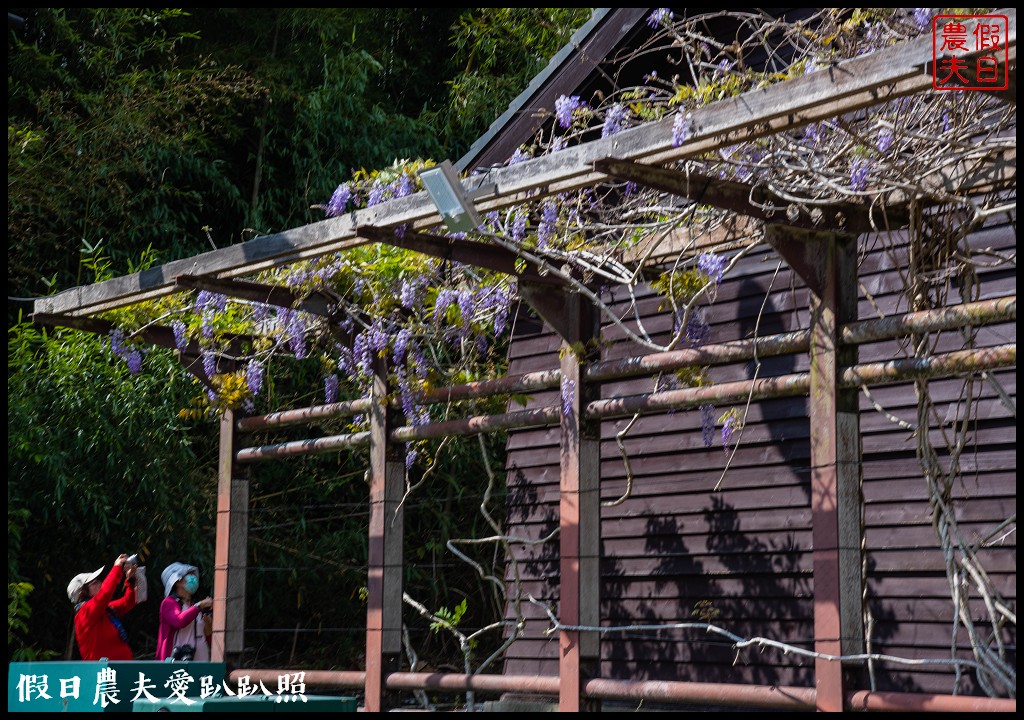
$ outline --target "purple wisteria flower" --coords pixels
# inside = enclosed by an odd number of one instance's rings
[[[422,290],[426,281],[423,276],[418,275],[411,278],[403,279],[399,295],[401,304],[403,308],[412,309],[418,307],[422,298]]]
[[[549,149],[550,152],[556,152],[565,149],[568,145],[567,139],[563,136],[560,136],[553,138],[550,144]]]
[[[352,350],[350,348],[338,345],[336,346],[337,354],[336,360],[338,371],[344,375],[350,377],[355,375],[357,371]]]
[[[427,425],[432,421],[432,417],[429,406],[418,406],[415,411],[414,415],[409,421],[412,426],[422,426]]]
[[[426,375],[429,366],[427,358],[424,351],[417,341],[414,338],[410,343],[408,354],[412,359],[413,365],[413,370],[421,377]]]
[[[637,193],[638,189],[638,184],[634,181],[630,180],[625,183],[623,190],[624,196],[628,197],[633,195]]]
[[[473,292],[470,288],[463,288],[458,292],[457,299],[460,312],[462,327],[469,328],[473,319],[475,308],[475,300]]]
[[[367,205],[372,207],[381,203],[385,200],[386,188],[379,179],[374,182],[370,190],[368,198]]]
[[[373,355],[370,349],[367,337],[365,333],[360,333],[355,338],[353,342],[353,351],[354,359],[363,373],[367,375],[372,375],[373,371]]]
[[[250,360],[246,366],[245,377],[247,387],[251,395],[255,397],[259,394],[262,386],[264,371],[264,367],[262,363],[257,360]]]
[[[725,419],[722,427],[721,434],[723,449],[727,454],[729,449],[729,444],[738,428],[738,422],[735,416],[731,414]]]
[[[201,335],[208,340],[212,340],[214,335],[214,315],[212,311],[204,310],[201,317]]]
[[[180,351],[184,350],[188,342],[186,331],[187,331],[187,327],[183,321],[179,320],[175,320],[170,324],[174,335],[174,340],[176,348]]]
[[[511,166],[525,161],[531,159],[530,154],[522,147],[519,146],[508,161],[508,165]]]
[[[865,191],[868,185],[868,179],[871,168],[871,162],[864,158],[855,158],[851,164],[851,169],[850,184],[852,189],[856,191]]]
[[[725,259],[712,253],[702,253],[698,256],[697,263],[699,271],[713,281],[716,286],[720,284],[722,280],[726,263]]]
[[[555,112],[558,123],[564,130],[572,126],[574,112],[583,106],[580,96],[570,96],[562,95],[555,101]]]
[[[325,404],[331,404],[337,401],[338,394],[339,380],[336,374],[331,374],[324,378]]]
[[[140,371],[144,355],[139,349],[125,345],[124,340],[124,334],[122,330],[114,327],[109,334],[110,347],[113,354],[126,362],[130,374],[135,375]]]
[[[412,338],[412,331],[408,328],[402,328],[395,337],[392,352],[393,361],[396,366],[400,365],[405,361],[409,343]]]
[[[124,358],[129,370],[130,375],[137,375],[141,369],[143,358],[142,353],[137,349],[132,349],[126,353]]]
[[[328,217],[333,217],[343,215],[349,202],[352,197],[352,193],[348,184],[340,184],[335,190],[326,207],[325,211]]]
[[[495,313],[493,324],[495,338],[500,337],[504,332],[510,310],[511,296],[512,294],[511,289],[505,286],[501,286],[496,288],[492,296]]]
[[[403,173],[392,185],[392,191],[395,198],[401,198],[412,194],[415,190],[415,183],[409,176]]]
[[[520,243],[525,239],[527,224],[527,214],[523,208],[517,208],[514,216],[513,223],[510,235],[513,240]]]
[[[397,386],[403,413],[406,419],[411,422],[415,413],[415,405],[412,386],[405,367],[401,365],[396,366]]]
[[[252,311],[253,317],[253,321],[257,323],[261,322],[269,315],[271,308],[270,306],[263,303],[254,303]]]
[[[439,324],[451,303],[455,300],[456,294],[454,290],[445,288],[438,291],[434,306],[433,323]]]
[[[389,341],[389,336],[384,327],[382,320],[378,318],[373,323],[367,333],[367,338],[369,350],[378,356],[387,349]]]
[[[194,312],[214,311],[223,312],[227,306],[227,297],[221,294],[203,290],[197,294],[194,304]]]
[[[557,206],[554,201],[548,200],[543,205],[541,213],[541,220],[538,227],[538,246],[542,248],[546,246],[555,233],[555,227],[558,217],[558,211]]]
[[[685,335],[694,347],[699,347],[707,342],[710,337],[710,325],[706,319],[704,313],[698,309],[692,312],[687,324]]]
[[[692,122],[689,116],[680,112],[676,114],[673,124],[672,138],[673,146],[678,147],[685,143],[692,131]]]
[[[806,127],[803,139],[813,144],[817,144],[822,141],[823,135],[820,124],[816,123],[811,123]]]
[[[200,312],[204,311],[209,301],[211,294],[209,291],[201,290],[197,294],[193,306],[194,312]]]
[[[563,379],[561,386],[561,400],[562,412],[564,416],[569,417],[572,413],[575,396],[575,382],[570,379]]]
[[[111,349],[112,353],[118,357],[123,357],[125,352],[123,331],[118,328],[114,328],[110,332],[109,336]]]
[[[673,20],[673,14],[669,8],[656,8],[648,17],[646,21],[647,25],[652,28],[656,28],[668,21]]]
[[[213,378],[216,373],[217,367],[217,362],[214,354],[206,351],[204,351],[201,356],[204,373],[206,374],[207,378]]]
[[[628,118],[628,111],[622,104],[615,104],[607,111],[602,129],[602,138],[611,136],[616,134],[623,130],[625,123]]]
[[[288,311],[285,317],[284,325],[284,329],[287,334],[289,348],[297,359],[304,359],[307,355],[307,342],[306,337],[307,327],[302,313],[293,311]]]
[[[714,412],[714,406],[711,404],[703,404],[700,406],[701,418],[702,438],[706,448],[710,448],[714,441],[714,427],[715,423]]]
[[[884,153],[892,146],[894,139],[894,135],[892,130],[886,127],[882,127],[879,131],[877,139],[877,148],[879,152]]]
[[[914,23],[918,30],[922,32],[928,29],[932,22],[933,13],[931,8],[915,8],[913,11],[912,16]]]
[[[209,303],[212,295],[209,291],[202,290],[197,293],[193,308],[194,312],[203,312]]]
[[[411,469],[417,460],[418,454],[417,450],[412,447],[407,442],[406,446],[407,450],[405,458],[405,465],[407,470]]]

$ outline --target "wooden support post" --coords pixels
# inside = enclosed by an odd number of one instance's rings
[[[815,652],[833,656],[864,653],[862,550],[861,446],[857,389],[840,389],[837,369],[857,363],[857,346],[840,346],[838,334],[843,324],[857,320],[856,238],[848,235],[803,233],[773,228],[768,233],[769,242],[806,281],[811,291],[810,405],[811,477]],[[818,711],[843,712],[846,681],[842,662],[817,657],[815,667]]]
[[[235,412],[226,410],[220,421],[220,450],[218,476],[214,582],[213,631],[211,651],[211,661],[235,664],[244,648],[248,521],[249,513],[249,469],[235,463]]]
[[[576,293],[559,292],[560,300],[555,302],[556,291],[544,289],[547,306],[543,309],[563,338],[560,354],[561,386],[560,451],[560,584],[559,618],[565,626],[600,626],[600,437],[598,421],[582,419],[583,411],[589,401],[597,398],[597,385],[583,380],[583,371],[593,352],[593,340],[596,336],[595,319],[591,306]],[[559,670],[559,711],[576,712],[587,709],[583,701],[583,688],[587,680],[600,676],[600,634],[595,631],[562,630],[560,634]],[[550,318],[556,305],[560,305],[560,319]]]
[[[404,490],[404,459],[401,447],[386,440],[396,420],[388,406],[387,397],[388,388],[386,366],[382,360],[377,361],[371,390],[370,431],[370,502],[368,572],[368,592],[365,705],[368,712],[384,712],[389,704],[385,689],[387,675],[400,669],[403,595],[403,546],[404,526],[401,502]]]

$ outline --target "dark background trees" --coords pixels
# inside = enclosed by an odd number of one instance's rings
[[[357,170],[383,168],[398,159],[459,157],[590,15],[588,9],[244,8],[11,8],[8,12],[25,20],[8,28],[8,279],[9,369],[8,392],[9,657],[65,652],[72,613],[64,591],[70,576],[137,549],[149,557],[154,581],[165,564],[182,559],[212,568],[217,436],[215,417],[190,412],[201,391],[169,353],[150,352],[144,373],[131,376],[102,339],[72,331],[39,328],[25,322],[32,298],[322,219],[321,203]],[[363,536],[336,518],[365,504],[361,457],[338,457],[261,470],[253,501],[254,528],[251,627],[299,628],[362,626],[360,592]],[[480,477],[480,454],[467,451],[446,465],[428,524],[467,530],[463,507],[476,507],[459,474]],[[300,362],[276,370],[269,402],[310,404],[318,377]],[[256,638],[262,658],[313,662],[317,653],[296,634],[280,632]],[[420,582],[438,594],[430,601],[455,606],[437,591],[447,586],[442,546],[424,546]],[[155,638],[155,602],[130,619],[137,649],[145,655]],[[322,655],[356,651],[363,639],[357,631],[318,645]]]

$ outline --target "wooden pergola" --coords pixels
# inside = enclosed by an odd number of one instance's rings
[[[932,89],[933,42],[928,36],[693,111],[691,137],[678,148],[672,141],[672,117],[475,177],[466,190],[493,183],[496,192],[476,203],[485,212],[614,180],[628,180],[764,222],[765,239],[811,289],[811,330],[608,363],[570,351],[594,336],[599,320],[585,298],[563,279],[516,268],[517,255],[497,246],[438,235],[439,215],[425,192],[100,283],[72,289],[35,301],[33,321],[106,334],[112,325],[93,316],[166,295],[202,289],[332,317],[330,300],[316,296],[300,299],[284,287],[270,287],[244,279],[259,273],[376,241],[517,276],[523,297],[561,337],[564,349],[557,370],[435,390],[418,398],[423,403],[549,388],[569,383],[576,388],[569,413],[556,406],[418,427],[404,426],[389,401],[386,368],[378,366],[369,398],[243,419],[228,410],[221,420],[216,534],[214,658],[229,661],[243,650],[250,466],[257,461],[368,446],[370,474],[369,566],[365,672],[307,674],[307,682],[364,688],[368,712],[387,709],[390,694],[403,688],[557,693],[561,711],[579,711],[598,698],[635,698],[817,710],[1015,710],[1015,700],[870,692],[850,687],[843,663],[827,659],[864,653],[860,601],[862,594],[860,539],[858,386],[1016,366],[1015,342],[983,351],[952,353],[923,362],[857,364],[857,345],[870,339],[1016,319],[1015,297],[882,321],[857,321],[856,235],[878,228],[880,207],[890,230],[905,224],[908,198],[893,193],[872,207],[838,202],[816,218],[764,211],[769,203],[783,201],[747,184],[679,173],[668,164]],[[401,673],[404,461],[400,449],[407,440],[543,425],[560,427],[560,624],[567,629],[600,626],[599,420],[697,405],[710,399],[800,395],[810,395],[814,575],[815,687],[791,688],[615,681],[594,674],[600,657],[598,633],[577,629],[560,630],[559,678]],[[790,352],[809,352],[810,371],[726,386],[658,392],[640,397],[601,400],[596,388],[607,378],[647,375],[663,370]],[[370,431],[270,446],[244,447],[244,434],[252,430],[367,411]],[[1015,154],[1005,152],[1000,161],[941,168],[930,182],[966,193],[1015,188]],[[1015,103],[1016,11],[1007,8],[1012,86],[1006,99]],[[171,328],[149,326],[142,335],[153,345],[175,347]],[[198,348],[187,348],[180,355],[194,373]],[[276,677],[278,671],[235,671],[253,677]]]

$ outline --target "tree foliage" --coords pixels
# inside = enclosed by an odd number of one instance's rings
[[[8,526],[17,525],[17,542],[9,543],[9,581],[30,581],[39,591],[32,596],[31,632],[24,634],[28,643],[64,653],[73,609],[62,591],[73,575],[101,564],[109,566],[120,552],[139,552],[159,566],[151,569],[155,589],[162,566],[181,558],[211,570],[216,488],[216,426],[213,422],[189,423],[179,419],[179,410],[187,405],[195,389],[168,353],[153,352],[146,360],[152,372],[130,376],[125,364],[114,360],[99,338],[71,330],[47,331],[23,322],[9,330]],[[131,615],[132,628],[155,639],[155,607]]]
[[[231,180],[221,153],[221,139],[241,132],[236,120],[257,96],[257,86],[237,68],[206,63],[189,67],[178,62],[178,49],[195,35],[171,31],[168,26],[181,15],[180,11],[116,8],[108,9],[49,9],[31,13],[26,38],[9,42],[9,284],[18,294],[35,294],[76,284],[78,248],[103,243],[114,266],[122,273],[151,244],[168,260],[208,248],[200,228],[214,224],[218,213],[236,214],[243,196]]]

